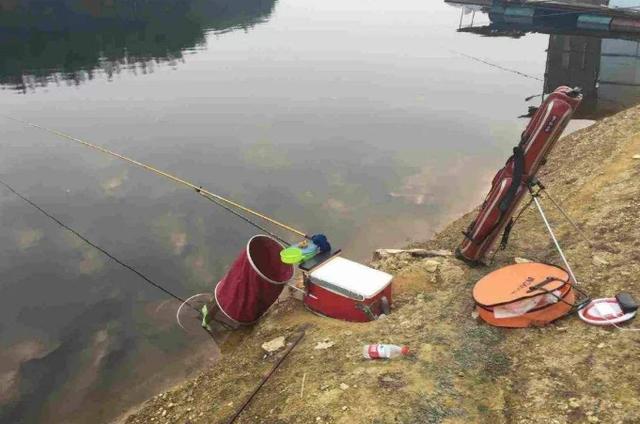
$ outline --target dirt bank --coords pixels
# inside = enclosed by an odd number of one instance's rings
[[[439,258],[437,267],[430,260],[399,256],[376,264],[396,274],[394,310],[387,318],[368,324],[352,324],[314,316],[293,299],[276,305],[264,320],[243,335],[240,345],[202,375],[148,401],[137,413],[126,418],[126,423],[223,423],[276,361],[278,354],[266,356],[259,345],[278,336],[292,337],[303,324],[309,324],[306,336],[242,414],[238,422],[253,423],[640,423],[640,333],[589,327],[573,315],[546,328],[507,330],[490,327],[472,318],[473,305],[470,294],[474,282],[493,269],[513,262],[516,256],[560,264],[539,217],[530,208],[515,228],[508,249],[498,253],[494,265],[472,269],[453,258]],[[631,109],[562,139],[540,177],[596,244],[592,250],[549,208],[550,215],[582,286],[598,298],[626,289],[640,297],[640,160],[633,157],[640,154],[640,108]],[[388,361],[366,361],[360,357],[363,344],[372,342],[408,344],[416,354],[408,359]],[[447,227],[432,240],[418,247],[452,250],[460,240],[460,232],[473,216],[472,212]],[[329,340],[335,344],[327,349],[314,349],[319,342]]]

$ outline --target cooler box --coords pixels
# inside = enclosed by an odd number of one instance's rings
[[[389,306],[391,302],[391,285],[393,276],[358,263],[338,256],[321,265],[312,271],[306,276],[305,281],[307,292],[304,298],[305,305],[314,312],[330,317],[343,320],[357,322],[365,322],[375,320],[380,314],[389,312]]]

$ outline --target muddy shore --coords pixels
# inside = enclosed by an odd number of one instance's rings
[[[224,423],[274,363],[283,350],[267,356],[261,348],[262,343],[284,335],[290,343],[299,328],[308,324],[305,337],[240,416],[238,423],[640,423],[640,332],[587,326],[574,315],[543,328],[508,330],[488,326],[474,319],[471,289],[477,280],[492,270],[513,262],[516,257],[559,264],[560,260],[534,208],[528,209],[514,229],[508,249],[498,252],[492,265],[473,269],[452,257],[418,259],[409,255],[398,255],[375,262],[374,266],[395,274],[393,310],[389,317],[367,324],[355,324],[314,316],[293,298],[275,305],[257,326],[233,335],[222,347],[222,360],[199,376],[147,401],[138,411],[122,419],[127,423]],[[549,215],[582,287],[594,297],[609,296],[624,290],[640,296],[640,106],[605,119],[561,139],[539,177],[594,242],[592,248],[550,207]],[[362,344],[378,342],[408,344],[414,353],[411,358],[388,361],[367,361],[361,358]],[[460,241],[460,232],[475,215],[473,211],[453,222],[429,241],[411,247],[453,250]],[[331,341],[329,348],[315,349],[322,341]]]

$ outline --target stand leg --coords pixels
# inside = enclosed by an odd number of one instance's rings
[[[591,248],[593,245],[591,241],[590,241],[584,233],[577,225],[568,215],[560,205],[550,195],[547,190],[543,190],[545,195],[561,213],[564,217],[574,228],[587,243]]]
[[[543,210],[539,200],[537,194],[532,194],[534,202],[554,243],[557,250],[561,257],[563,262],[567,269],[574,283],[577,283],[577,280],[568,262],[550,225]]]

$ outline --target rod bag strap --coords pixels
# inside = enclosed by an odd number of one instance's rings
[[[475,244],[479,245],[483,243],[487,237],[491,234],[501,225],[503,216],[511,206],[524,179],[524,166],[525,162],[524,157],[524,152],[520,144],[513,148],[513,154],[511,158],[513,160],[514,170],[511,184],[507,192],[501,200],[498,207],[500,212],[500,216],[491,230],[480,240],[472,238],[471,235],[476,222],[472,222],[469,228],[463,234]],[[501,245],[504,243],[506,245],[512,225],[511,221],[505,229]]]

